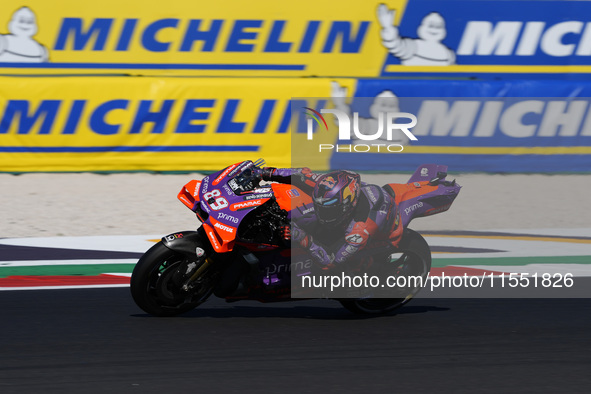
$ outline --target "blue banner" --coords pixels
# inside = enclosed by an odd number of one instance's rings
[[[389,52],[382,71],[382,76],[406,74],[444,73],[450,75],[464,75],[494,77],[521,76],[535,74],[541,76],[552,75],[562,77],[566,72],[581,76],[591,72],[591,1],[538,1],[532,0],[510,1],[475,0],[409,0],[404,10],[383,8],[378,10],[382,43]]]
[[[331,158],[331,168],[349,168],[353,162],[356,170],[411,171],[421,164],[431,162],[448,165],[454,171],[519,173],[524,172],[591,172],[591,82],[539,81],[497,81],[363,80],[359,81],[347,111],[359,113],[359,119],[372,119],[372,115],[383,100],[394,100],[398,112],[415,114],[418,123],[411,129],[417,141],[403,141],[404,151],[399,153],[381,152],[364,153],[360,152],[335,151]]]

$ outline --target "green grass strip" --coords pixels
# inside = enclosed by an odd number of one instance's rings
[[[457,265],[468,266],[472,265],[509,266],[533,264],[591,264],[591,256],[543,256],[539,257],[497,257],[475,258],[433,258],[432,267],[443,267],[451,265]]]
[[[0,267],[0,278],[4,278],[10,276],[27,276],[34,275],[38,276],[61,275],[95,276],[105,273],[131,273],[135,265],[136,264],[103,264],[81,265],[66,265],[25,266],[19,267]]]

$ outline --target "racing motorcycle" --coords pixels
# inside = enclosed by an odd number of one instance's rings
[[[313,206],[311,197],[294,185],[277,183],[262,184],[256,170],[265,163],[260,158],[257,162],[247,161],[239,162],[199,180],[190,180],[178,194],[178,199],[194,213],[202,224],[196,231],[184,231],[166,235],[140,258],[133,271],[130,283],[132,297],[138,306],[146,312],[156,316],[172,316],[188,312],[204,302],[213,294],[229,302],[243,300],[256,300],[264,302],[289,301],[306,297],[305,293],[293,294],[297,290],[292,278],[308,274],[314,265],[309,255],[294,247],[285,239],[285,229],[296,212],[302,212],[301,206]],[[422,235],[406,227],[412,219],[436,214],[448,210],[462,187],[454,181],[446,181],[447,166],[429,164],[420,166],[405,184],[391,183],[381,186],[395,199],[399,214],[399,224],[403,226],[402,238],[396,247],[390,245],[377,248],[365,248],[373,255],[361,260],[371,261],[374,268],[391,275],[419,276],[426,279],[431,267],[431,251]],[[416,283],[397,288],[393,297],[389,292],[387,298],[371,291],[357,296],[337,299],[345,308],[355,313],[374,314],[389,312],[407,303],[420,291],[421,285]],[[289,267],[282,270],[277,267]]]

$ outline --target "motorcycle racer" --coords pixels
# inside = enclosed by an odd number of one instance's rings
[[[325,270],[331,269],[344,263],[376,241],[381,241],[397,246],[404,230],[400,224],[400,215],[393,197],[382,187],[362,182],[358,173],[343,170],[320,174],[314,173],[308,168],[282,168],[266,167],[260,170],[258,175],[262,180],[293,184],[313,197],[313,206],[301,206],[295,211],[301,214],[292,216],[291,228],[285,228],[286,237],[310,252],[314,260]]]
[[[307,168],[263,168],[264,160],[245,160],[226,167],[199,180],[193,178],[183,186],[177,196],[202,224],[194,231],[175,232],[165,236],[144,253],[134,268],[130,282],[131,293],[136,304],[145,311],[156,316],[174,316],[193,309],[207,300],[212,294],[227,301],[256,300],[264,302],[287,301],[293,298],[334,298],[351,312],[377,314],[391,311],[409,302],[427,279],[431,266],[431,253],[428,243],[419,233],[407,227],[411,219],[437,214],[448,210],[462,187],[454,181],[446,181],[447,165],[425,164],[418,167],[406,183],[388,183],[381,187],[362,182],[358,174],[346,170],[317,175]],[[382,277],[422,278],[392,289],[377,290]],[[342,271],[342,282],[334,283],[336,271]],[[335,269],[326,276],[317,270]],[[263,178],[276,183],[261,184]]]

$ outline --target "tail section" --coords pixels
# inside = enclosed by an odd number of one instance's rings
[[[429,181],[435,178],[444,179],[447,174],[448,167],[445,165],[430,164],[426,164],[418,167],[418,168],[408,181],[408,183],[427,181]]]
[[[406,184],[399,184],[393,183],[384,185],[384,189],[394,198],[399,210],[402,223],[405,228],[413,218],[428,216],[443,212],[449,209],[452,203],[460,191],[461,186],[456,183],[455,180],[450,182],[445,180],[447,173],[447,165],[427,164],[419,166]]]

